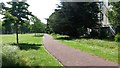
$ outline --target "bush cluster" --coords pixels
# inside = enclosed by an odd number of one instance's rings
[[[19,49],[20,51],[19,47],[15,46],[7,45],[3,46],[2,47],[2,64],[3,68],[5,66],[20,66],[24,64],[23,60],[21,60],[21,58],[19,54]]]
[[[116,42],[120,42],[120,33],[119,33],[117,34],[116,34],[114,39],[115,39]]]

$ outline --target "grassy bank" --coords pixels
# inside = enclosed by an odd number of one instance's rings
[[[6,35],[2,35],[2,44],[3,42],[2,48],[3,54],[2,52],[3,66],[31,66],[29,67],[34,66],[61,66],[61,64],[54,58],[49,54],[47,52],[44,48],[42,44],[42,36],[43,36],[42,34],[38,36],[34,36],[34,34],[20,34],[19,37],[19,46],[18,46],[14,43],[16,42],[16,38],[15,34],[4,34]]]
[[[90,54],[98,56],[107,60],[110,61],[117,63],[118,63],[119,58],[118,60],[118,55],[119,51],[118,53],[118,48],[120,44],[116,42],[112,41],[108,41],[96,39],[82,39],[84,38],[79,39],[75,39],[69,38],[70,37],[63,35],[65,36],[61,35],[51,35],[57,40],[58,40],[63,43],[73,48],[78,49],[82,51],[90,53]]]

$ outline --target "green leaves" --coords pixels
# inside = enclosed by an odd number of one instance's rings
[[[49,23],[50,29],[51,27],[53,31],[60,34],[65,34],[71,36],[80,36],[80,33],[84,34],[85,33],[88,31],[84,31],[84,33],[80,30],[87,30],[87,28],[88,28],[92,29],[97,27],[98,26],[100,25],[96,22],[98,22],[98,14],[100,11],[97,3],[89,2],[85,3],[87,2],[62,2],[61,4],[63,5],[58,7],[60,8],[56,9],[56,10],[49,18],[48,25]]]
[[[109,20],[112,25],[116,27],[116,26],[120,26],[120,1],[118,2],[113,2],[111,3],[112,7],[110,11],[109,12]]]
[[[114,38],[116,42],[120,42],[120,34],[119,32],[116,36],[115,34],[115,38]]]
[[[4,18],[4,23],[5,31],[3,32],[8,33],[12,33],[14,30],[16,33],[17,38],[16,36],[17,43],[18,45],[18,37],[19,31],[20,33],[24,33],[28,30],[25,28],[20,29],[22,28],[20,27],[24,27],[23,23],[26,23],[27,26],[28,24],[24,21],[29,20],[29,17],[27,16],[32,16],[32,13],[27,10],[29,6],[27,3],[23,2],[7,2],[8,5],[11,5],[11,7],[9,7],[3,6],[3,8],[4,14],[3,12]]]
[[[7,7],[4,5],[2,9],[3,10],[2,14],[4,15],[3,20],[4,18],[4,26],[2,27],[9,25],[9,27],[9,28],[8,27],[5,27],[6,31],[5,29],[5,34],[7,31],[11,32],[12,30],[16,30],[18,28],[23,26],[23,27],[25,26],[21,24],[25,23],[28,24],[25,22],[29,20],[29,17],[33,16],[31,12],[28,11],[28,9],[29,5],[27,3],[23,2],[7,2],[8,5],[11,5],[11,7]],[[18,29],[23,32],[20,33],[25,32],[27,31],[23,31],[27,29],[20,30],[22,29]],[[14,28],[12,27],[17,27],[15,29],[9,30],[9,29],[10,28]],[[13,26],[10,25],[14,24],[13,25]]]
[[[18,20],[18,18],[14,16],[7,11],[4,13],[5,17],[8,17],[9,19]]]
[[[34,15],[31,19],[31,22],[33,22],[33,24],[31,24],[31,31],[37,33],[44,32],[46,27],[47,26],[43,23],[42,23],[40,19],[39,19],[35,16]]]

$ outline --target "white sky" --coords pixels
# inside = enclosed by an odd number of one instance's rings
[[[53,1],[47,0],[27,0],[27,3],[31,6],[29,6],[28,10],[38,17],[42,22],[46,23],[45,17],[46,18],[47,18],[53,13],[55,8],[57,7],[56,4],[59,4],[60,1],[58,0],[51,0]],[[0,0],[0,2],[7,2],[12,0]],[[0,17],[1,19],[1,15]]]

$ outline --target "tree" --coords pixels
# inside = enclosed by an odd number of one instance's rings
[[[3,31],[3,33],[11,33],[12,29],[13,30],[12,26],[13,27],[14,20],[18,20],[17,17],[16,17],[12,15],[7,11],[4,11],[2,14],[4,15],[3,19],[4,19],[2,23]]]
[[[118,2],[112,2],[111,5],[112,6],[111,10],[110,10],[108,15],[110,23],[115,27],[116,27],[118,32],[120,33],[120,1]]]
[[[57,9],[56,10],[49,18],[49,22],[47,22],[51,25],[50,26],[54,32],[61,34],[65,34],[70,36],[77,37],[86,33],[88,28],[93,30],[94,29],[100,25],[96,22],[98,22],[98,14],[100,11],[97,3],[93,2],[62,2],[61,5],[63,6],[58,6],[61,8]]]
[[[31,29],[33,33],[34,31],[35,35],[37,34],[35,33],[43,33],[45,30],[46,25],[43,23],[42,23],[40,19],[39,20],[36,16],[32,16],[34,17],[31,17],[31,22],[33,22],[32,27],[32,29]]]
[[[31,12],[30,12],[27,10],[29,6],[27,3],[23,2],[7,2],[8,4],[12,6],[13,7],[8,8],[10,7],[7,7],[3,6],[3,9],[6,11],[3,13],[5,17],[4,18],[5,20],[3,21],[8,22],[12,21],[12,22],[14,25],[16,30],[16,34],[17,44],[17,46],[19,42],[18,41],[18,30],[19,26],[27,22],[24,21],[29,20],[29,17],[27,16],[32,16]],[[6,13],[10,14],[7,16]],[[8,21],[6,21],[6,20],[7,20]]]
[[[12,32],[12,25],[10,20],[8,19],[10,18],[5,18],[7,19],[3,21],[2,25],[4,28],[4,33],[7,33],[8,34]]]
[[[21,26],[19,28],[19,33],[23,34],[22,33],[26,34],[24,33],[29,33],[30,31],[30,25],[29,21],[26,20],[25,23],[21,24]]]
[[[2,33],[2,21],[0,19],[0,33]]]
[[[49,19],[45,19],[47,20],[47,22],[45,30],[46,33],[50,34],[54,32],[52,29],[50,23],[49,25],[50,19],[49,21],[50,18],[49,16]],[[52,15],[51,14],[51,16],[52,16]]]
[[[0,11],[1,9],[0,14],[5,16],[2,18],[4,19],[2,23],[2,32],[5,33],[11,33],[12,29],[12,27],[11,27],[14,20],[18,20],[16,19],[18,18],[12,15],[8,12],[9,8],[5,6],[5,4],[4,3],[0,3],[1,7]]]

